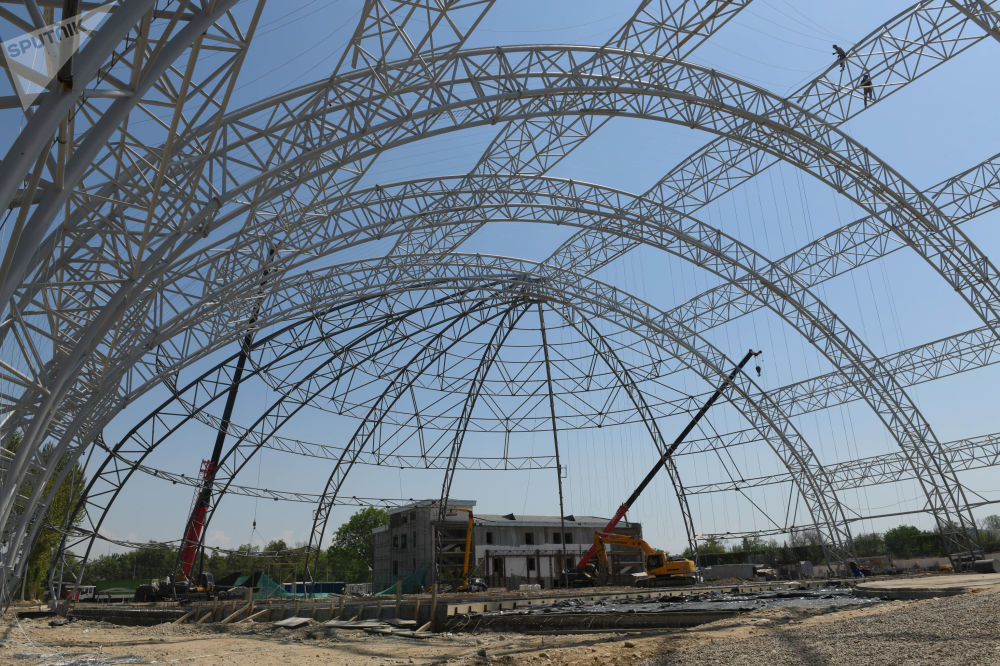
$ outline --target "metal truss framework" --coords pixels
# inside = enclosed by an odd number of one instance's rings
[[[786,446],[791,447],[787,450],[792,454],[790,458],[786,456],[784,458],[789,461],[790,468],[798,470],[799,477],[803,479],[814,487],[817,482],[808,470],[816,468],[818,464],[808,449],[802,449],[804,444],[792,428],[790,436],[793,438],[790,442],[785,434],[781,434],[780,439],[786,442]],[[507,271],[504,278],[510,280],[512,274],[515,280],[522,280],[526,270],[530,270],[532,266],[517,265]],[[827,542],[835,555],[837,552],[838,537],[835,533],[828,538]],[[86,531],[86,534],[91,535],[96,534],[100,525],[99,521],[98,523],[91,523],[91,528]],[[243,454],[244,459],[249,459],[260,445],[251,447],[249,454]],[[217,494],[219,499],[225,494],[226,490],[222,483]],[[804,454],[803,460],[813,460],[807,466],[802,462],[796,462]],[[821,509],[820,515],[829,515],[831,510],[827,509]],[[757,417],[753,407],[750,411],[751,420]],[[421,286],[426,286],[426,281],[421,281],[417,284]],[[370,425],[365,432],[370,432],[374,429]],[[331,500],[334,498],[329,494],[323,495]],[[217,505],[217,500],[213,504],[213,512]],[[351,451],[357,451],[361,447],[355,448],[352,447]],[[763,427],[760,423],[755,426],[759,429]],[[231,447],[231,451],[237,448],[238,444]],[[378,281],[377,285],[384,285],[384,282]],[[343,468],[339,466],[335,469],[340,469],[343,474]],[[121,480],[116,474],[114,480]],[[785,426],[786,431],[790,427],[787,423]],[[405,391],[394,394],[397,396],[405,392]],[[796,441],[800,443],[792,445],[791,443]],[[691,338],[685,334],[684,339]],[[428,345],[427,348],[433,349],[433,346]],[[401,371],[407,369],[405,365]],[[227,466],[223,461],[223,468]],[[773,437],[768,439],[773,442]],[[227,458],[232,454],[227,453]],[[800,448],[802,452],[797,452]],[[841,520],[839,524],[844,524]],[[501,262],[501,266],[505,265]],[[533,280],[530,284],[534,284]]]
[[[530,211],[527,217],[540,221],[545,221],[547,210],[568,211],[573,215],[581,214],[588,203],[599,202],[603,203],[587,214],[598,219],[590,224],[610,227],[614,233],[643,238],[643,242],[675,252],[707,269],[720,272],[739,284],[721,265],[713,269],[713,258],[732,262],[732,257],[722,259],[734,250],[739,254],[749,251],[733,240],[690,219],[686,221],[687,229],[668,231],[674,238],[658,240],[656,235],[666,230],[649,224],[647,220],[624,217],[622,212],[631,209],[625,194],[557,180],[539,178],[527,179],[492,177],[490,183],[469,189],[470,197],[479,194],[491,184],[497,188],[496,193],[518,193],[522,188],[531,194],[524,206],[510,197],[503,199],[501,219],[521,219],[516,209],[523,207]],[[426,210],[423,200],[432,201],[438,198],[438,191],[451,191],[453,196],[459,196],[455,189],[444,186],[427,188],[425,183],[407,183],[399,188],[391,187],[379,187],[377,202],[358,204],[363,208],[370,205],[377,206],[380,213],[378,223],[384,228]],[[808,295],[810,305],[796,312],[786,311],[776,307],[774,303],[768,303],[778,314],[796,323],[796,330],[809,331],[811,326],[832,331],[839,328],[840,350],[850,355],[860,353],[867,357],[855,367],[864,367],[871,376],[874,360],[870,351],[865,351],[850,331],[839,324],[834,316],[828,312],[808,326],[795,318],[807,313],[810,308],[822,308],[818,301]],[[784,279],[779,273],[760,278],[763,288],[773,292],[781,298],[794,300],[809,292],[793,281],[782,287]],[[887,382],[886,386],[897,386],[882,395],[889,400],[906,400],[891,376],[875,375],[874,380]],[[932,437],[927,430],[921,438],[913,440],[905,429],[896,430],[897,439],[903,446],[905,441],[912,441],[919,446]],[[767,266],[767,262],[758,257],[742,264],[753,275],[756,266]],[[662,220],[666,215],[657,213],[648,205],[645,214],[650,219]],[[677,240],[690,243],[687,250],[675,250],[670,244]],[[863,393],[867,388],[861,388],[857,378],[847,374],[847,378]],[[932,457],[923,457],[929,470],[938,464]],[[558,220],[564,224],[581,224],[579,220],[567,220],[564,214]],[[711,258],[703,256],[705,248],[717,248]],[[341,208],[337,221],[342,221],[350,211]],[[369,193],[361,192],[358,198],[363,202],[370,201]],[[401,204],[392,202],[398,199],[415,199],[413,203]],[[396,220],[388,215],[387,210],[398,210]],[[698,237],[697,241],[683,241],[692,234]],[[834,361],[835,367],[842,367],[846,363]],[[876,399],[868,393],[865,398],[871,402]],[[895,407],[902,413],[909,408]],[[749,293],[754,293],[754,289],[743,287]],[[891,418],[887,414],[886,419],[891,428]],[[359,215],[365,220],[374,216]],[[694,255],[686,256],[686,251],[692,251]],[[872,404],[879,409],[877,401]],[[824,350],[831,354],[835,350]]]
[[[253,347],[246,377],[280,389],[280,397],[249,427],[234,425],[211,511],[227,493],[309,501],[311,493],[267,490],[233,482],[261,446],[337,461],[317,504],[311,542],[317,548],[348,473],[357,463],[442,466],[444,498],[457,468],[559,465],[555,458],[460,456],[467,430],[511,429],[508,418],[473,413],[542,386],[532,369],[550,370],[548,353],[507,367],[500,353],[525,308],[539,302],[556,311],[608,370],[606,378],[562,357],[568,371],[547,385],[553,428],[555,387],[565,396],[586,379],[627,397],[630,407],[599,417],[584,410],[561,418],[563,428],[640,421],[662,451],[657,418],[683,413],[698,398],[669,388],[674,378],[692,374],[713,385],[729,361],[700,334],[764,307],[794,326],[837,370],[765,394],[741,376],[729,400],[753,427],[686,443],[678,456],[765,442],[788,472],[685,486],[673,465],[669,469],[690,541],[696,531],[685,496],[790,483],[796,487],[835,558],[850,553],[849,523],[836,492],[880,481],[917,479],[951,552],[976,549],[971,507],[956,471],[996,464],[995,436],[942,444],[905,392],[906,386],[993,363],[1000,312],[1000,273],[957,225],[998,207],[1000,187],[996,157],[924,192],[836,127],[863,109],[855,79],[870,71],[882,99],[985,38],[1000,38],[998,13],[985,1],[920,1],[851,47],[846,69],[830,68],[788,99],[681,60],[750,2],[707,0],[671,3],[646,0],[603,48],[536,46],[461,50],[494,0],[367,0],[356,32],[331,77],[232,112],[225,110],[265,1],[235,8],[235,0],[166,3],[125,0],[74,61],[72,85],[52,84],[0,166],[0,202],[18,214],[0,268],[0,414],[0,436],[23,430],[22,448],[0,455],[3,601],[23,566],[59,480],[85,450],[107,453],[77,512],[87,520],[84,530],[65,529],[64,550],[94,539],[115,498],[135,471],[184,484],[194,479],[146,465],[144,458],[185,423],[219,424],[209,409],[233,381],[235,355],[180,389],[180,373],[257,330],[269,334]],[[985,326],[880,359],[809,289],[905,246],[914,249],[969,305]],[[869,215],[775,262],[692,217],[693,213],[782,159],[825,182]],[[543,175],[615,115],[664,121],[710,131],[719,137],[674,169],[642,197]],[[665,313],[587,276],[640,244],[667,251],[725,279],[725,284]],[[357,189],[378,155],[413,141],[496,122],[504,128],[468,175]],[[787,418],[855,400],[867,401],[901,447],[895,456],[822,466]],[[488,222],[527,221],[575,226],[581,230],[544,263],[455,255],[454,248]],[[338,448],[285,438],[277,431],[333,387],[330,411],[362,418],[354,439]],[[172,395],[113,448],[102,443],[101,430],[126,404],[163,384]],[[23,12],[0,7],[0,19],[24,31],[56,19],[50,4],[25,0]],[[338,252],[395,237],[388,256],[339,264]],[[420,454],[381,446],[386,427],[419,431]],[[429,390],[432,379],[461,400],[438,400],[420,411],[417,393]],[[477,360],[461,349],[480,327],[495,327]],[[589,318],[613,324],[633,338],[592,329]],[[515,427],[545,421],[525,407]],[[644,353],[657,361],[645,375],[635,360]],[[205,65],[208,49],[224,55]],[[413,414],[396,405],[412,399]],[[442,433],[427,447],[426,432]]]

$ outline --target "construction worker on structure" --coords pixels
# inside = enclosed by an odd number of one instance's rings
[[[875,100],[873,82],[868,71],[865,70],[860,81],[860,88],[862,89],[866,108],[868,105],[869,101],[874,102]]]
[[[845,68],[847,58],[847,54],[842,48],[835,44],[833,46],[833,55],[837,56],[836,63],[840,65],[840,69],[842,72]]]

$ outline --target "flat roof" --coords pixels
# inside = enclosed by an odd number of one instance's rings
[[[414,500],[412,503],[389,509],[387,513],[392,514],[413,510],[417,508],[434,507],[439,506],[440,499],[426,499],[424,500]],[[448,499],[448,507],[472,507],[476,505],[476,500]]]
[[[560,516],[506,514],[515,516],[513,520],[500,514],[478,514],[474,516],[476,525],[524,526],[558,527],[560,523]],[[604,528],[611,518],[592,516],[574,516],[574,520],[563,520],[566,527]],[[624,528],[636,527],[640,524],[622,521],[618,524]]]

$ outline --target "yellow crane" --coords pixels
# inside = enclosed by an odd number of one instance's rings
[[[487,588],[485,580],[478,578],[470,578],[469,575],[472,540],[474,525],[474,516],[472,510],[459,508],[455,511],[462,511],[468,513],[468,520],[465,544],[463,569],[460,583],[456,589],[458,591],[469,591],[473,592],[482,591],[486,591]]]
[[[665,553],[653,548],[641,538],[622,534],[604,534],[594,531],[594,549],[600,565],[600,585],[606,583],[610,567],[605,545],[617,545],[639,549],[643,552],[644,575],[636,578],[635,585],[641,587],[693,585],[696,581],[696,567],[693,561],[685,559],[668,559]]]

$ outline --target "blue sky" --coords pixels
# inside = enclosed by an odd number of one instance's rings
[[[1000,44],[988,39],[841,127],[922,189],[939,182],[999,151],[996,73]],[[688,58],[786,96],[825,69],[831,61],[831,43],[847,46],[907,6],[908,2],[756,0]],[[976,327],[981,322],[941,279],[912,252],[904,251],[826,283],[815,291],[880,355]],[[701,210],[697,216],[775,259],[860,216],[858,207],[794,167],[781,164]],[[355,26],[362,1],[269,3],[230,108],[329,76]],[[615,119],[552,170],[551,174],[640,193],[713,136],[701,131],[652,121]],[[654,461],[647,434],[635,424],[619,428],[560,433],[568,514],[610,515]],[[531,43],[601,44],[632,14],[632,3],[500,0],[471,39],[470,46]],[[764,349],[762,386],[769,389],[829,371],[829,364],[790,327],[770,313],[760,312],[708,333],[706,337],[735,359],[749,346]],[[908,391],[943,441],[1000,431],[992,401],[997,369],[990,367],[914,387]],[[666,309],[718,284],[719,279],[654,249],[637,249],[595,275]],[[364,180],[369,184],[468,172],[497,130],[488,126],[411,144],[381,156]],[[192,498],[192,489],[142,477],[129,484],[104,529],[122,538],[177,539]],[[892,452],[896,446],[867,405],[854,403],[793,419],[824,463]],[[554,470],[526,472],[469,472],[457,474],[451,496],[476,499],[482,513],[558,513]],[[209,542],[221,546],[283,538],[292,543],[308,538],[311,506],[226,498],[209,532]],[[571,233],[569,229],[527,224],[493,224],[481,230],[461,248],[465,251],[543,259]],[[267,450],[248,466],[240,483],[315,492],[323,487],[331,461],[303,459]],[[358,467],[348,482],[348,495],[392,497],[438,497],[441,471]],[[683,530],[668,482],[659,477],[628,516],[643,523],[648,540],[676,552],[684,546]],[[768,519],[740,495],[701,496],[692,502],[699,532],[768,528]],[[716,458],[689,456],[679,465],[692,484],[726,477],[726,469],[751,476],[778,470],[774,454],[765,447],[742,447],[725,466]],[[208,427],[192,425],[149,461],[177,473],[195,474],[215,438]],[[863,514],[908,510],[920,505],[919,489],[913,482],[847,492],[842,499]],[[354,431],[351,420],[308,408],[283,433],[314,442],[341,443]],[[967,233],[996,262],[999,239],[993,212],[963,226]],[[234,422],[249,424],[273,395],[261,385],[248,385],[240,394]],[[105,436],[111,442],[163,396],[156,392],[137,401],[113,422]],[[551,432],[518,435],[515,448],[536,454],[552,450]],[[963,481],[989,499],[999,499],[989,470],[962,473]],[[788,488],[752,496],[772,516],[784,516]],[[711,426],[720,431],[745,427],[732,409],[721,405],[710,414]],[[929,527],[928,517],[855,522],[855,533],[907,522]],[[496,453],[497,438],[471,432],[466,449]],[[527,326],[512,336],[512,345],[533,345],[538,332]],[[668,440],[685,424],[682,418],[669,418],[659,424]],[[678,390],[703,391],[710,387],[684,376]],[[552,336],[572,349],[572,333],[561,327]],[[344,521],[354,508],[338,507],[330,525]],[[3,135],[9,141],[18,123],[9,123]]]

